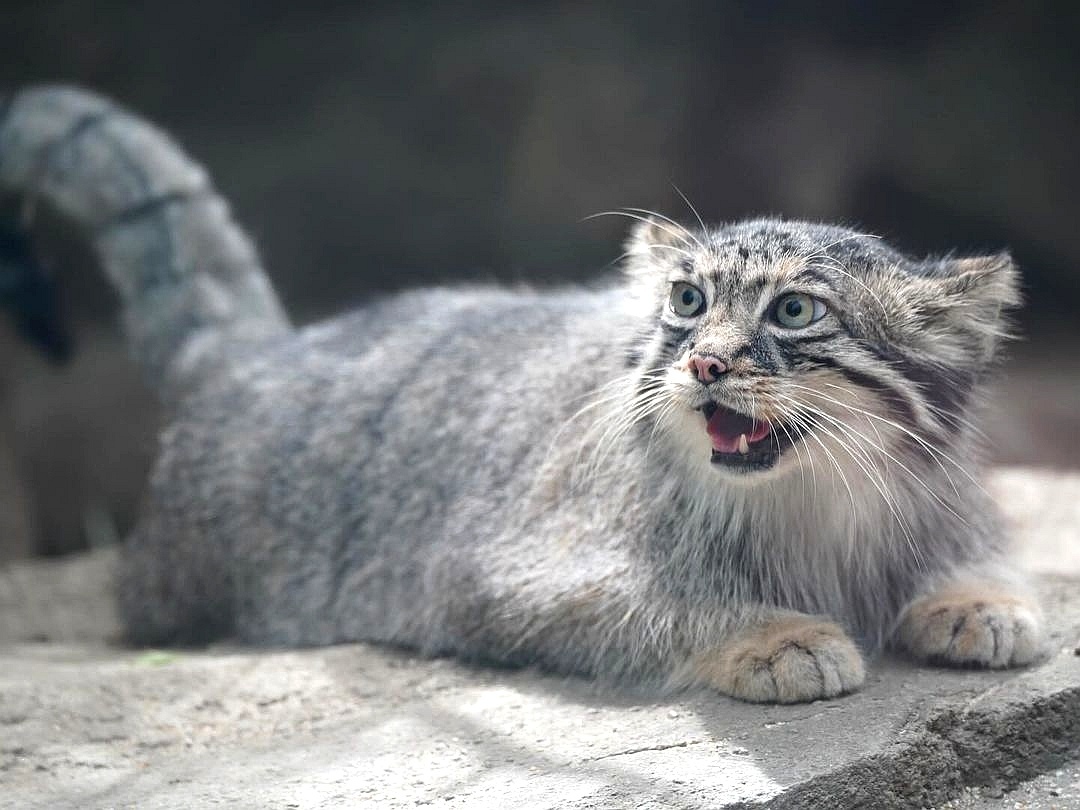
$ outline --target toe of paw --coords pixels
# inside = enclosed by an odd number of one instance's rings
[[[823,639],[816,644],[809,644],[804,640],[791,639],[778,643],[774,648],[759,650],[752,655],[745,655],[733,662],[730,692],[735,696],[749,701],[792,703],[835,697],[855,689],[863,683],[865,676],[863,660],[855,645],[844,637]]]
[[[853,645],[845,640],[837,640],[819,647],[811,648],[793,644],[775,656],[772,665],[772,672],[777,684],[778,699],[782,702],[796,702],[836,696],[852,690],[862,683],[865,676],[862,658]]]
[[[864,663],[859,650],[838,624],[805,617],[793,617],[775,621],[751,628],[725,645],[696,657],[675,678],[676,683],[707,684],[729,695],[746,701],[793,703],[834,697],[858,688],[865,679]]]
[[[1002,666],[1020,666],[1032,663],[1041,658],[1046,651],[1046,639],[1043,631],[1041,618],[1036,612],[1020,608],[1012,617],[1009,654]]]
[[[976,602],[962,605],[940,606],[932,610],[912,610],[902,629],[901,639],[912,653],[927,660],[953,665],[998,668],[1027,664],[1038,658],[1043,645],[1041,623],[1036,611],[1018,603],[990,604]]]
[[[1004,621],[1004,629],[1001,635],[1007,644],[999,644],[999,653],[993,666],[1022,666],[1038,660],[1045,650],[1045,640],[1042,630],[1042,621],[1037,611],[1017,606]]]

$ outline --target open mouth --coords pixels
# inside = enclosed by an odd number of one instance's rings
[[[791,428],[776,433],[769,421],[756,419],[709,401],[701,409],[706,421],[706,430],[712,443],[712,463],[743,472],[768,469],[776,463],[781,453],[792,441]]]

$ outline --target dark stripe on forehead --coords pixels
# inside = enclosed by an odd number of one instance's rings
[[[759,294],[760,290],[766,287],[775,281],[775,277],[766,273],[761,273],[741,280],[741,287],[744,292],[753,295]]]
[[[783,279],[786,285],[796,285],[802,281],[808,281],[815,282],[827,287],[831,290],[836,291],[833,281],[828,275],[812,267],[803,267],[790,279]],[[775,273],[764,272],[742,279],[741,286],[743,291],[747,293],[756,293],[769,285],[781,280]]]
[[[811,266],[808,266],[801,269],[794,278],[793,281],[808,280],[819,283],[835,291],[834,277],[830,276],[819,268]]]

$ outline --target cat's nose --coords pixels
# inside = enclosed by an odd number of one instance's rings
[[[688,368],[695,378],[704,384],[709,384],[715,382],[728,371],[728,365],[717,357],[709,355],[692,355],[687,362]]]

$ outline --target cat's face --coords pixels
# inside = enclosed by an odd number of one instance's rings
[[[751,482],[800,466],[808,470],[856,469],[872,477],[886,459],[906,465],[935,461],[967,426],[965,417],[975,388],[992,360],[1004,326],[1002,311],[1018,303],[1016,272],[1008,256],[917,262],[889,248],[880,239],[837,227],[761,219],[702,232],[653,218],[636,228],[629,242],[627,268],[649,312],[647,326],[631,354],[638,375],[638,399],[653,428],[674,439],[681,452],[707,459],[713,468]]]

